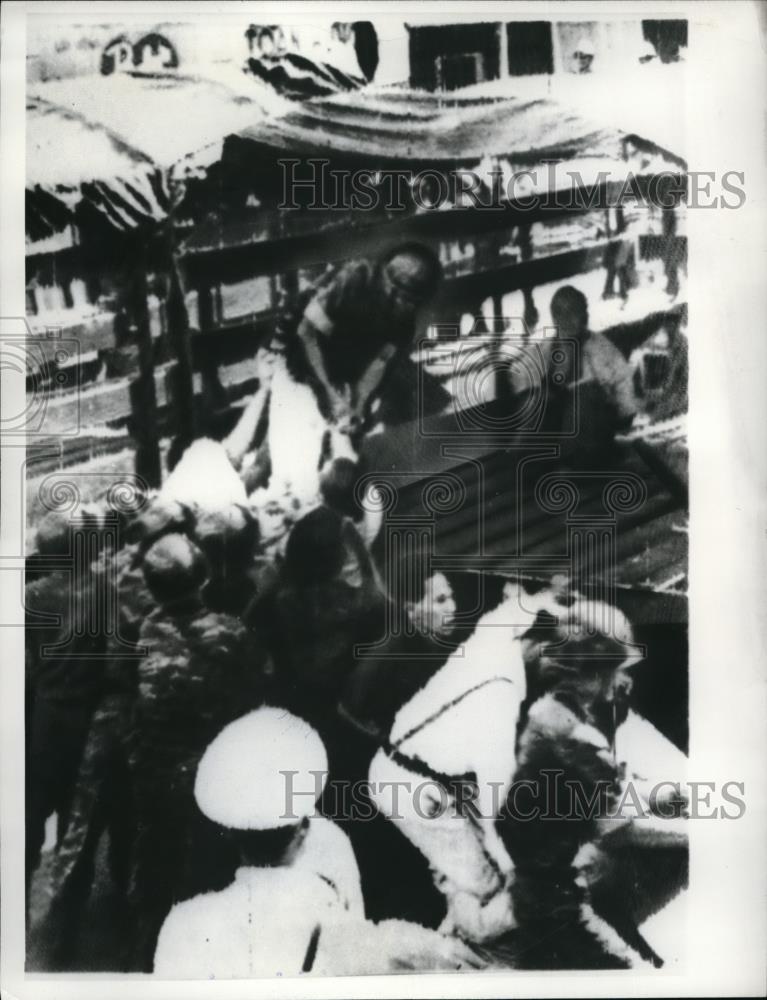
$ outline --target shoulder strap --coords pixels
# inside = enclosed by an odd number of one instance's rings
[[[483,680],[460,694],[444,705],[421,722],[409,730],[391,746],[395,749],[399,749],[403,743],[421,731],[430,724],[436,721],[444,714],[476,691],[496,681],[513,684],[514,683],[509,677],[497,676]]]
[[[321,926],[318,922],[315,926],[312,932],[301,970],[304,974],[311,971],[315,961],[321,930]]]

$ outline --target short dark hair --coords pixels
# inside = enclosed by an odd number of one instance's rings
[[[420,260],[425,266],[428,272],[428,289],[432,292],[436,290],[442,278],[443,270],[439,257],[431,248],[418,242],[412,241],[392,247],[381,257],[379,265],[382,269],[393,259],[400,256],[412,256]]]
[[[566,310],[579,313],[584,319],[588,319],[588,302],[586,296],[579,290],[571,285],[565,285],[556,290],[551,301],[550,310],[553,318],[557,312]]]
[[[305,515],[293,526],[286,544],[284,564],[285,575],[290,583],[308,585],[330,580],[339,572],[343,564],[344,552],[342,529],[344,524],[341,515],[327,507],[320,507]]]
[[[339,457],[332,460],[323,471],[320,480],[320,492],[323,499],[328,506],[346,516],[353,518],[357,518],[361,512],[355,498],[355,488],[360,475],[360,469],[359,464],[347,458]]]

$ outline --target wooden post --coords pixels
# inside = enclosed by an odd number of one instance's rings
[[[211,286],[207,284],[198,287],[198,312],[200,332],[199,349],[197,353],[202,379],[202,395],[206,424],[212,425],[216,413],[227,401],[226,393],[220,381],[214,341],[212,336],[214,324],[214,300]]]
[[[132,380],[129,388],[132,412],[131,431],[136,447],[135,466],[137,474],[152,488],[159,488],[162,479],[157,422],[157,405],[154,374],[153,347],[147,298],[148,291],[146,276],[146,245],[140,236],[133,246],[134,252],[128,256],[131,264],[127,285],[127,306],[138,349],[138,376]]]
[[[178,263],[173,252],[171,231],[168,244],[169,290],[167,304],[168,335],[174,363],[167,376],[175,432],[168,458],[168,464],[171,469],[197,435],[197,418],[194,398],[193,361],[188,317]]]

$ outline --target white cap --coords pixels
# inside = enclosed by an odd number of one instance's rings
[[[596,51],[593,42],[586,37],[582,37],[579,41],[574,52],[575,55],[589,55],[594,56]]]
[[[226,726],[206,749],[197,770],[194,793],[201,812],[211,820],[225,827],[242,830],[266,830],[297,823],[306,816],[314,815],[316,801],[322,793],[327,775],[327,755],[321,739],[312,727],[286,710],[274,707],[261,707]]]

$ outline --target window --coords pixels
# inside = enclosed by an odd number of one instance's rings
[[[642,20],[643,37],[654,46],[662,63],[676,62],[680,56],[680,49],[688,46],[688,22],[684,20]]]
[[[499,75],[500,34],[498,22],[418,26],[409,27],[410,84],[413,88],[430,90],[441,89],[451,90],[486,80],[496,79]]]
[[[485,79],[484,72],[484,61],[481,53],[474,52],[452,55],[440,56],[435,59],[435,73],[438,90],[454,90],[481,82]]]
[[[532,21],[528,22],[511,22],[506,25],[508,44],[508,69],[511,76],[553,73],[553,52],[551,23],[546,21]]]

